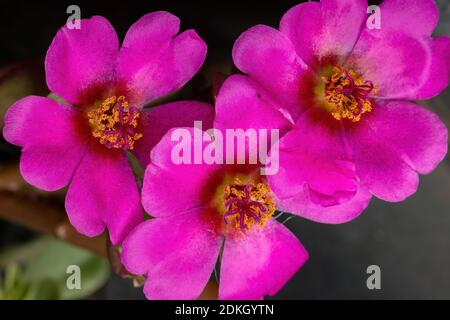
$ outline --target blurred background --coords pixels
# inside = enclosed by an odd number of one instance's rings
[[[310,260],[273,299],[450,299],[450,173],[450,160],[448,156],[440,167],[429,176],[421,177],[419,190],[414,196],[399,204],[387,203],[374,199],[366,212],[353,222],[338,226],[326,226],[295,217],[286,224],[300,239],[310,253]],[[231,56],[231,48],[237,37],[248,28],[257,24],[277,26],[284,12],[301,1],[259,1],[149,0],[136,2],[132,1],[35,1],[7,0],[0,2],[0,127],[5,110],[17,99],[31,94],[47,96],[43,63],[46,51],[57,31],[67,20],[66,8],[74,3],[81,8],[82,19],[100,14],[110,20],[122,40],[130,25],[146,13],[158,10],[167,10],[181,18],[183,29],[194,28],[207,43],[209,48],[207,61],[201,71],[187,87],[177,94],[176,99],[185,98],[212,101],[213,79],[220,75],[234,72]],[[25,184],[18,173],[19,149],[7,144],[0,135],[0,299],[144,299],[141,289],[133,288],[133,280],[117,276],[113,271],[124,273],[117,264],[117,250],[107,246],[105,236],[90,240],[80,236],[66,222],[64,212],[64,191],[53,193],[41,192]],[[441,119],[450,127],[450,89],[433,100],[422,103],[440,115]],[[82,290],[66,290],[66,268],[70,265],[79,265],[82,270]],[[450,4],[448,0],[438,0],[442,16],[435,35],[450,34]],[[381,290],[368,290],[366,268],[371,265],[378,265],[381,269]],[[369,1],[376,5],[380,1]]]

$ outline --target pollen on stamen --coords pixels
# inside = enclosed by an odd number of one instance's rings
[[[325,101],[327,105],[327,109],[336,120],[348,119],[354,122],[357,122],[361,120],[361,116],[365,113],[371,112],[373,107],[373,103],[370,97],[373,94],[377,92],[377,86],[373,84],[373,82],[366,80],[365,82],[354,70],[344,70],[342,67],[334,66],[332,75],[328,77],[322,77],[322,81],[325,83],[325,87],[324,91]]]
[[[224,204],[225,208],[224,219],[225,223],[243,231],[249,230],[255,225],[264,226],[273,215],[275,211],[275,202],[271,193],[270,187],[265,183],[260,182],[258,183],[251,181],[245,184],[239,179],[237,177],[232,184],[225,186],[224,195]]]
[[[93,108],[87,113],[93,136],[98,139],[100,143],[104,145],[108,148],[115,148],[120,149],[133,150],[136,142],[144,136],[139,130],[140,113],[138,109],[129,106],[128,102],[124,96],[113,96],[106,99],[99,105]]]

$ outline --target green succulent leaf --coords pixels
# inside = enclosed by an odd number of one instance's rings
[[[0,298],[5,299],[81,299],[87,297],[95,292],[105,284],[110,275],[110,269],[107,260],[83,249],[78,248],[61,241],[50,238],[42,238],[22,246],[9,250],[0,255],[0,267],[6,267],[3,285],[0,284]],[[71,266],[78,266],[80,271],[80,289],[70,289],[66,283],[72,274],[68,268]]]

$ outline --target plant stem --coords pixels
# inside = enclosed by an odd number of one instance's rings
[[[70,224],[67,219],[64,211],[48,203],[39,199],[30,199],[25,196],[6,191],[0,191],[0,218],[15,224],[20,225],[42,234],[51,235],[61,240],[93,252],[100,256],[107,257],[106,249],[107,239],[104,234],[95,238],[88,238],[78,233]]]

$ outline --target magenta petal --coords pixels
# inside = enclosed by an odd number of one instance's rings
[[[137,105],[142,105],[168,94],[180,88],[193,77],[200,68],[205,60],[207,49],[206,44],[192,29],[178,35],[180,22],[178,18],[170,13],[161,11],[148,14],[144,16],[131,26],[126,35],[122,48],[120,49],[116,71],[119,83],[123,84],[130,97],[131,102]]]
[[[450,37],[447,36],[443,36],[436,39],[429,39],[429,43],[432,51],[431,63],[428,75],[422,86],[417,90],[416,99],[423,100],[431,98],[437,95],[445,89],[449,85],[450,69]]]
[[[197,209],[209,204],[211,198],[205,195],[206,190],[214,194],[215,190],[209,188],[209,184],[215,176],[215,174],[224,166],[217,164],[212,165],[204,164],[175,164],[171,156],[175,146],[180,143],[177,141],[171,141],[172,133],[177,129],[173,129],[168,132],[154,148],[151,153],[151,161],[146,170],[142,192],[142,202],[147,212],[155,217],[160,217],[176,215]],[[195,133],[201,137],[202,131],[195,128],[181,128],[193,138]],[[192,154],[194,154],[194,146],[192,140]]]
[[[263,299],[265,295],[274,296],[308,259],[308,253],[297,238],[283,225],[274,220],[270,220],[264,228],[255,228],[240,237],[229,237],[225,240],[225,244],[222,259],[220,276],[219,299],[242,300],[252,300]]]
[[[5,126],[3,130],[4,137],[8,142],[23,147],[20,165],[21,174],[27,182],[41,189],[48,191],[54,191],[62,188],[68,184],[86,149],[89,136],[81,130],[80,121],[81,115],[72,108],[59,104],[51,99],[34,96],[29,96],[18,101],[10,107],[5,117]]]
[[[250,129],[265,129],[269,130],[273,129],[277,129],[284,133],[292,126],[288,119],[277,109],[279,106],[271,100],[269,96],[260,88],[260,86],[249,78],[241,75],[233,75],[226,80],[222,86],[216,101],[216,115],[214,123],[214,127],[221,130],[224,134],[226,129],[241,129],[245,130]]]
[[[302,75],[308,72],[308,68],[302,60],[298,57],[292,44],[286,36],[277,30],[268,26],[258,25],[243,33],[236,42],[233,49],[233,59],[237,67],[242,71],[258,82],[279,103],[282,108],[294,113],[293,117],[297,117],[300,112],[299,101],[301,86],[300,82]]]
[[[205,287],[214,269],[222,242],[222,238],[210,231],[210,227],[202,220],[198,214],[187,214],[175,217],[159,218],[147,221],[138,226],[124,241],[121,259],[127,270],[134,274],[147,276],[144,292],[148,299],[197,299]]]
[[[376,32],[368,31],[363,32],[348,62],[349,66],[357,69],[362,75],[363,79],[371,81],[380,88],[376,95],[379,97],[391,99],[415,99],[420,93],[421,88],[428,86],[427,82],[431,80],[433,84],[431,86],[436,82],[442,82],[441,77],[448,78],[448,67],[443,70],[433,70],[433,58],[437,59],[440,57],[433,57],[432,45],[432,41],[422,38],[416,38],[404,32],[384,32],[380,37]],[[436,76],[440,78],[436,80],[431,79]],[[431,91],[437,90],[432,86]]]
[[[433,0],[413,0],[409,1],[395,0],[384,0],[380,7],[381,13],[381,29],[364,29],[350,60],[350,64],[354,64],[361,69],[364,78],[377,84],[379,88],[378,96],[383,98],[415,100],[432,98],[446,88],[449,82],[450,66],[449,58],[450,50],[450,38],[444,36],[437,39],[430,38],[432,33],[438,22],[439,14],[437,6]]]
[[[438,116],[422,107],[409,102],[396,102],[384,103],[378,102],[369,116],[363,117],[361,121],[348,135],[353,152],[358,174],[361,180],[361,184],[376,196],[386,201],[396,202],[401,201],[413,194],[417,189],[419,180],[418,173],[427,174],[434,170],[447,154],[448,131],[444,124],[439,120]]]
[[[308,191],[310,201],[325,207],[335,205],[351,199],[357,193],[357,183],[356,172],[345,143],[343,131],[338,122],[327,123],[323,117],[329,117],[328,113],[323,115],[321,109],[311,109],[303,114],[293,130],[288,133],[280,140],[279,149],[279,170],[277,174],[269,177],[270,185],[279,198],[290,198],[301,192]],[[292,213],[301,215],[300,212]]]
[[[294,45],[297,53],[306,62],[313,66],[320,54],[319,49],[316,44],[319,39],[322,26],[321,19],[321,4],[317,2],[306,2],[298,5],[290,9],[283,17],[280,24],[280,31],[287,35]]]
[[[354,197],[349,200],[337,205],[329,206],[323,206],[311,201],[310,192],[306,189],[300,190],[294,195],[288,198],[277,198],[276,202],[279,210],[283,212],[293,213],[310,220],[317,222],[329,224],[339,224],[346,223],[355,219],[368,207],[372,197],[371,193],[367,190],[359,186],[358,191]],[[277,176],[273,176],[268,179],[273,179]]]
[[[288,11],[282,19],[280,26],[280,30],[289,37],[296,49],[299,56],[306,62],[311,65],[315,65],[318,60],[332,56],[344,57],[348,56],[357,40],[361,30],[365,26],[365,22],[367,15],[367,0],[323,0],[319,3],[315,2],[311,2],[300,4]]]
[[[128,233],[143,220],[143,212],[139,192],[134,175],[126,155],[121,151],[105,149],[103,145],[92,142],[89,147],[84,158],[76,171],[67,193],[66,200],[66,208],[70,222],[80,233],[90,237],[100,235],[107,226],[111,240],[114,245],[120,244]]]
[[[77,104],[89,88],[100,86],[112,80],[114,67],[117,56],[119,44],[118,38],[112,26],[105,18],[99,16],[95,16],[90,19],[85,19],[81,20],[81,29],[69,29],[65,26],[59,30],[47,52],[45,64],[47,83],[50,90],[72,104]]]
[[[400,30],[420,36],[425,35],[430,36],[437,25],[439,18],[439,10],[434,0],[385,0],[380,4],[381,16],[381,27],[380,32],[387,31],[396,31]]]
[[[210,105],[205,103],[193,101],[181,101],[142,110],[141,114],[142,120],[144,138],[137,143],[134,152],[145,168],[150,160],[150,153],[153,148],[170,129],[178,127],[194,127],[194,121],[202,121],[203,128],[206,130],[212,128],[214,117],[214,108]]]

